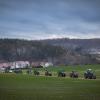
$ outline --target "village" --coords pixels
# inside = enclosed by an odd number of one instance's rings
[[[53,63],[49,62],[32,62],[30,66],[30,64],[29,61],[16,61],[12,62],[6,62],[0,63],[0,72],[6,72],[7,69],[7,72],[11,72],[9,73],[13,72],[13,70],[23,69],[27,69],[31,67],[32,68],[43,68],[51,66],[53,66]]]

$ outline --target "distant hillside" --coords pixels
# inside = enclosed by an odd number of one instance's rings
[[[10,61],[23,60],[27,60],[31,62],[34,61],[46,61],[51,60],[52,62],[55,57],[55,59],[62,56],[66,53],[66,50],[59,46],[53,46],[48,44],[44,44],[38,41],[29,41],[25,40],[11,39],[0,39],[0,61]]]
[[[72,39],[64,38],[62,39],[55,39],[49,40],[51,39],[41,41],[44,43],[46,43],[52,45],[64,47],[65,49],[69,49],[75,51],[86,53],[100,53],[100,39]]]
[[[100,43],[100,39],[67,39],[55,39],[49,40],[31,41],[26,40],[12,39],[0,39],[0,61],[10,61],[27,60],[31,62],[34,61],[49,61],[53,63],[55,65],[60,65],[77,64],[87,64],[96,63],[100,63],[99,57]],[[93,54],[95,51],[95,55]]]
[[[43,40],[42,43],[44,43],[56,46],[60,46],[65,49],[67,50],[65,51],[70,51],[70,52],[80,56],[79,59],[81,60],[82,58],[82,61],[86,63],[85,61],[87,60],[87,62],[90,62],[86,59],[89,57],[90,60],[90,57],[93,61],[94,63],[96,60],[96,63],[100,63],[100,39],[75,39],[63,38],[61,39],[51,39]],[[85,55],[85,60],[83,59],[84,57]],[[79,62],[78,60],[77,62]]]

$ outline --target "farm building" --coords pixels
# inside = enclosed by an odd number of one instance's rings
[[[30,65],[28,61],[16,61],[14,62],[10,62],[0,63],[0,68],[5,68],[10,67],[11,69],[18,68],[25,68]]]
[[[29,63],[28,61],[15,61],[17,62],[12,62],[12,64],[11,69],[18,68],[25,68],[31,65]]]
[[[51,62],[41,62],[41,67],[42,65],[45,69],[45,67],[53,66],[53,63]]]

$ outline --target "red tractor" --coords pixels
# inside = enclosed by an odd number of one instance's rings
[[[72,71],[70,74],[70,77],[73,78],[78,78],[78,73],[76,71]]]

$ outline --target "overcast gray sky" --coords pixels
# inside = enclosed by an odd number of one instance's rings
[[[0,0],[0,37],[3,38],[16,38],[33,39],[38,39],[57,38],[67,37],[72,38],[100,38],[100,0]]]

